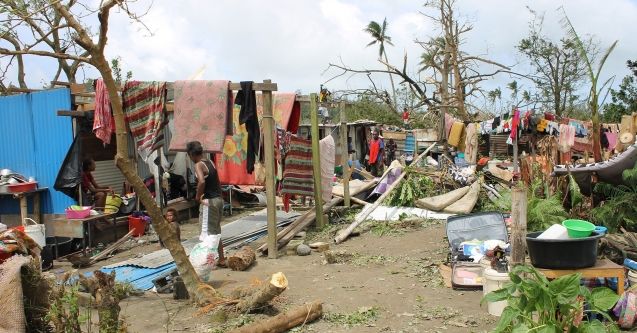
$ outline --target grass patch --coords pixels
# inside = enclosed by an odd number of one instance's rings
[[[349,328],[365,325],[365,326],[370,325],[378,319],[381,310],[377,307],[362,307],[357,310],[351,313],[328,313],[324,314],[323,319],[332,324],[342,326]]]
[[[371,265],[384,265],[388,263],[392,263],[396,261],[396,258],[388,256],[378,255],[372,255],[354,254],[351,259],[350,262],[353,266],[364,267]]]
[[[423,219],[406,216],[401,216],[401,219],[397,221],[370,221],[366,223],[368,226],[372,234],[379,237],[388,236],[399,236],[408,231],[412,231],[421,229],[442,223],[442,221],[438,220]]]
[[[255,321],[255,319],[252,315],[242,314],[241,315],[228,321],[217,327],[212,328],[208,333],[222,333],[237,328],[247,325]]]

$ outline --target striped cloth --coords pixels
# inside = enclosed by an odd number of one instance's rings
[[[314,196],[313,176],[312,153],[311,141],[292,136],[290,140],[288,153],[285,158],[281,193],[291,195]]]
[[[163,134],[161,130],[164,125],[165,88],[166,88],[166,82],[146,82],[132,81],[126,83],[123,92],[123,98],[125,118],[135,142],[139,154],[145,161],[155,149],[161,146],[163,138]]]
[[[95,82],[95,106],[93,128],[96,137],[102,141],[105,145],[110,144],[114,124],[111,111],[110,99],[108,93],[108,91],[102,79],[97,79]]]

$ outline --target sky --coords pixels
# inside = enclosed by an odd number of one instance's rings
[[[334,76],[338,71],[325,71],[330,63],[343,63],[358,69],[383,68],[377,61],[378,48],[365,46],[372,39],[362,30],[370,20],[381,21],[386,17],[389,23],[388,34],[392,37],[394,46],[388,46],[387,51],[390,63],[402,65],[403,56],[407,54],[409,71],[416,76],[418,59],[423,50],[414,41],[428,39],[439,32],[433,22],[421,14],[423,1],[395,0],[234,0],[199,1],[139,0],[136,6],[140,10],[152,5],[143,20],[149,30],[120,13],[112,13],[106,51],[109,58],[121,57],[124,70],[131,70],[137,80],[172,80],[187,79],[202,71],[201,79],[227,79],[233,81],[270,79],[277,83],[280,91],[317,92],[320,85]],[[620,40],[604,69],[605,77],[616,75],[615,86],[627,74],[626,59],[637,59],[637,23],[637,0],[539,0],[529,1],[507,0],[458,0],[456,6],[461,19],[473,25],[473,30],[466,35],[462,49],[469,53],[483,56],[512,67],[516,71],[528,74],[528,66],[515,48],[521,38],[527,35],[529,22],[532,16],[526,7],[545,13],[545,32],[557,40],[565,33],[559,23],[562,13],[558,8],[563,7],[579,34],[594,36],[603,49],[616,40]],[[33,86],[49,81],[52,67],[50,63],[32,59],[27,62],[27,79]],[[369,85],[366,78],[345,76],[327,82],[329,90],[365,88]],[[512,81],[511,77],[504,75],[484,83],[484,89],[492,89]],[[390,87],[386,75],[377,75],[374,80],[382,87]],[[97,77],[95,72],[86,70],[87,77]],[[530,87],[532,83],[522,80],[522,87]]]

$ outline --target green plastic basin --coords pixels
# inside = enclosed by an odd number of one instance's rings
[[[595,225],[587,221],[575,219],[569,219],[562,222],[562,224],[567,230],[568,234],[570,238],[582,238],[590,236],[595,229]]]

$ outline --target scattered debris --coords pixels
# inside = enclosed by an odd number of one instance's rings
[[[329,244],[330,243],[322,242],[316,242],[309,244],[309,246],[310,248],[315,250],[318,252],[324,252],[330,249]]]
[[[372,326],[374,322],[378,319],[380,311],[379,307],[362,307],[354,312],[346,314],[340,313],[326,313],[323,318],[330,323],[350,328],[357,326]]]

